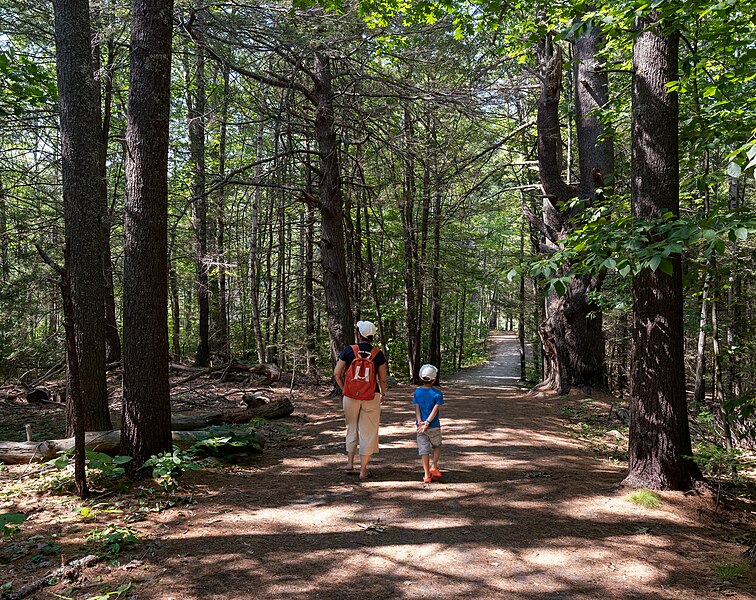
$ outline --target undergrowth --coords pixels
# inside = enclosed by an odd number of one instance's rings
[[[636,489],[625,497],[630,502],[640,507],[655,509],[661,507],[661,499],[659,495],[652,491],[644,489]]]

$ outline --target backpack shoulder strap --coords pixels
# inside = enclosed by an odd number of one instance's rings
[[[375,347],[373,347],[371,351],[370,357],[371,361],[374,360],[377,355],[380,351],[380,349]]]
[[[360,350],[359,351],[359,346],[355,344],[351,346],[354,356],[355,360],[357,358],[359,358],[359,354]]]

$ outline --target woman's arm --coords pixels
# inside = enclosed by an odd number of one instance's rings
[[[339,359],[336,364],[334,370],[333,377],[335,382],[339,388],[343,391],[345,371],[345,366],[346,364],[344,360]]]
[[[385,396],[387,392],[388,388],[387,383],[387,366],[384,362],[378,369],[378,380],[380,391],[381,396]]]

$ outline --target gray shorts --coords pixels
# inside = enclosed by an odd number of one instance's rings
[[[426,429],[426,433],[417,433],[417,440],[419,455],[429,455],[431,452],[431,448],[440,448],[442,445],[442,436],[440,427]]]

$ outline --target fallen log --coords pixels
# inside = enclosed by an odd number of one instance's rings
[[[289,397],[285,397],[271,401],[261,406],[249,409],[233,409],[201,414],[172,414],[172,428],[174,432],[199,429],[212,425],[219,425],[223,423],[236,424],[244,423],[256,418],[271,420],[284,418],[291,415],[295,409]]]
[[[261,375],[265,381],[271,382],[280,381],[282,374],[281,370],[277,365],[268,363],[253,365],[247,365],[237,361],[233,360],[228,363],[207,368],[190,367],[177,364],[170,364],[171,370],[178,371],[190,372],[191,374],[171,384],[171,388],[186,384],[196,379],[206,376],[215,379],[219,379],[223,381],[234,380],[247,381],[252,378],[252,375]]]
[[[61,579],[73,579],[77,577],[81,569],[91,566],[101,560],[101,557],[94,555],[88,555],[81,558],[70,561],[69,563],[55,570],[50,572],[43,577],[33,582],[22,587],[16,592],[5,595],[0,592],[0,600],[20,600],[34,593],[47,586],[53,585]]]
[[[257,364],[253,366],[244,364],[237,361],[231,361],[221,369],[212,374],[222,380],[226,380],[233,379],[233,376],[238,374],[257,375],[262,375],[268,381],[273,382],[281,380],[282,371],[277,365],[270,363]]]
[[[0,442],[0,461],[9,464],[20,464],[34,462],[44,462],[53,459],[62,453],[74,448],[74,438],[48,440],[37,442]],[[118,453],[120,446],[120,429],[106,432],[87,432],[85,439],[86,447],[102,453],[114,455]],[[172,439],[173,445],[183,449],[189,447],[196,442],[218,436],[217,432],[201,430],[192,430],[188,431],[172,431]],[[262,447],[264,443],[263,435],[256,431],[255,439]]]

